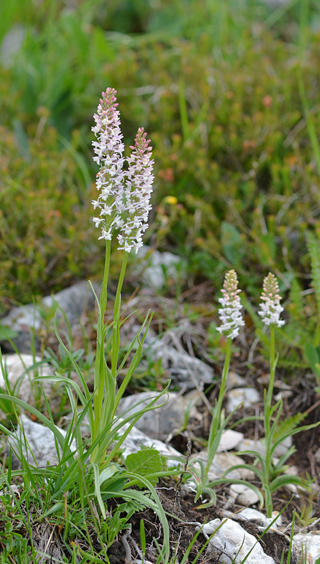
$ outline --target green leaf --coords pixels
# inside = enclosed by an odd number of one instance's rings
[[[287,485],[295,485],[303,487],[305,489],[309,488],[305,479],[304,481],[301,477],[293,475],[282,475],[284,476],[279,476],[276,478],[271,482],[269,487],[271,492],[274,492],[283,487]]]
[[[128,455],[125,462],[125,466],[128,471],[139,475],[148,478],[151,474],[155,474],[163,472],[165,468],[165,457],[160,454],[156,449],[152,447],[148,447],[141,450],[135,453]],[[157,477],[151,477],[150,482],[154,485],[157,483],[158,479]]]

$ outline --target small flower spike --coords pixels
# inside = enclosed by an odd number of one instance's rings
[[[261,309],[258,313],[261,317],[264,324],[268,326],[273,324],[280,327],[286,322],[284,320],[280,320],[280,315],[284,308],[280,304],[280,299],[278,283],[276,277],[270,272],[264,280],[263,285],[263,291],[261,297],[261,301],[260,305]]]
[[[101,167],[97,175],[96,185],[99,192],[98,198],[92,202],[94,207],[100,210],[99,216],[93,219],[96,227],[101,228],[101,239],[111,240],[116,230],[120,249],[129,252],[134,249],[136,253],[142,245],[142,236],[148,226],[148,215],[151,208],[150,202],[154,177],[152,173],[153,168],[152,151],[143,129],[139,129],[135,139],[135,146],[131,147],[132,151],[131,155],[126,160],[123,155],[124,151],[123,137],[120,127],[120,117],[116,101],[116,89],[108,88],[102,94],[101,100],[94,118],[96,124],[92,129],[97,139],[93,144],[95,154],[94,161]],[[128,171],[124,170],[125,159],[128,163]]]
[[[239,327],[244,326],[245,324],[241,312],[242,307],[239,296],[240,291],[238,288],[238,283],[236,271],[232,270],[226,274],[222,292],[224,296],[218,300],[222,304],[222,308],[219,311],[219,317],[222,323],[217,329],[219,332],[229,338],[233,339],[237,337],[239,333]]]
[[[125,224],[122,228],[118,238],[120,244],[119,249],[123,249],[129,252],[134,248],[136,253],[142,245],[142,236],[148,226],[148,216],[151,209],[150,202],[154,177],[152,173],[153,167],[152,152],[152,148],[148,146],[151,141],[146,139],[147,133],[145,133],[143,128],[139,128],[135,140],[135,145],[130,147],[132,151],[131,155],[127,159],[129,166],[126,174],[127,178],[126,180],[125,197],[127,216]]]

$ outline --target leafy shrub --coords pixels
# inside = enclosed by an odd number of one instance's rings
[[[90,220],[90,185],[86,186],[80,179],[75,160],[68,149],[60,150],[57,131],[48,125],[41,126],[41,121],[46,114],[45,111],[36,126],[30,126],[30,130],[25,133],[19,121],[20,137],[4,126],[0,126],[1,179],[0,202],[0,222],[1,240],[0,244],[1,276],[0,295],[23,302],[31,300],[33,294],[48,294],[53,289],[57,289],[69,284],[75,279],[82,278],[97,268],[96,237],[92,235],[94,228]]]

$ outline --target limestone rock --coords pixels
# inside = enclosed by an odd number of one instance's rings
[[[19,452],[20,447],[24,455],[27,459],[30,465],[42,467],[49,465],[56,465],[59,460],[56,443],[53,432],[48,427],[32,421],[26,415],[22,414],[19,418],[23,428],[24,436],[20,428],[17,430],[15,434],[8,439],[8,441],[13,450]],[[15,466],[19,466],[20,464],[18,459],[15,455],[13,458],[13,462]],[[74,441],[71,446],[71,450],[76,451],[76,445]],[[66,431],[59,429],[59,430],[64,437],[66,436]],[[59,449],[61,453],[61,449],[59,445]]]
[[[161,359],[162,368],[168,371],[169,378],[171,379],[173,384],[178,386],[184,392],[197,388],[203,389],[204,385],[212,383],[214,374],[212,368],[199,359],[190,356],[187,352],[178,350],[175,347],[168,345],[165,339],[161,339],[152,344],[151,351],[155,360]]]
[[[46,363],[42,363],[41,358],[36,356],[34,359],[32,355],[26,354],[10,354],[6,355],[3,355],[3,361],[4,367],[7,372],[11,390],[17,398],[18,397],[27,403],[31,403],[36,393],[36,387],[41,385],[47,395],[50,393],[52,385],[49,381],[37,382],[33,382],[33,379],[38,376],[44,376],[53,374],[51,367]],[[6,394],[6,387],[3,373],[0,365],[0,386]]]
[[[259,502],[259,498],[255,491],[243,484],[232,484],[230,487],[230,496],[234,498],[237,503],[246,507],[253,505],[258,502]]]
[[[244,437],[243,433],[242,433],[228,429],[222,433],[222,436],[217,452],[222,452],[231,450],[235,449],[244,438]]]
[[[242,406],[245,408],[256,406],[260,399],[260,395],[258,391],[254,388],[236,388],[228,391],[227,396],[227,410],[229,413],[236,409],[239,404],[242,403]]]
[[[42,299],[40,308],[49,308],[54,307],[55,300],[63,310],[71,325],[79,320],[83,312],[94,308],[95,304],[95,300],[93,292],[87,282],[83,281],[59,292],[53,296],[47,296]],[[18,333],[18,336],[12,339],[19,352],[28,354],[31,350],[31,341],[30,330],[39,331],[43,323],[39,307],[29,304],[24,306],[13,308],[8,315],[1,319],[1,323],[7,326]],[[36,338],[35,345],[37,350],[40,350],[40,342]],[[61,311],[57,310],[57,320],[63,317]],[[94,284],[95,291],[99,292],[99,286]],[[6,343],[6,348],[11,350],[10,344]]]
[[[182,264],[182,259],[179,257],[169,252],[161,252],[154,250],[147,246],[143,246],[138,253],[138,258],[145,258],[138,269],[138,273],[142,271],[142,276],[143,282],[147,285],[160,290],[165,286],[166,278],[177,280],[177,266]]]
[[[267,528],[274,520],[272,527],[274,529],[279,527],[282,523],[282,518],[279,512],[274,511],[271,518],[267,518],[263,513],[257,510],[252,508],[247,507],[240,511],[238,515],[263,528],[263,529]]]
[[[246,384],[246,379],[242,377],[236,373],[234,371],[230,370],[227,377],[227,389],[231,389],[239,387],[244,387]]]
[[[293,539],[294,549],[295,554],[299,557],[304,557],[309,564],[315,564],[316,560],[320,558],[320,531],[312,531],[306,534],[301,533],[294,535]]]
[[[245,439],[240,442],[236,448],[240,451],[244,451],[248,450],[255,451],[259,453],[263,456],[265,455],[265,446],[262,440],[257,440],[257,441],[250,439]],[[292,444],[292,438],[293,437],[289,436],[280,443],[276,448],[274,452],[274,456],[279,458],[288,451]]]
[[[173,457],[179,457],[181,460],[181,454],[177,450],[170,446],[168,446],[163,442],[156,439],[152,439],[150,438],[139,430],[137,428],[133,427],[124,441],[121,447],[123,451],[123,457],[126,458],[129,454],[134,453],[140,450],[141,446],[148,447],[153,447],[159,451],[160,453],[168,458],[168,468],[176,466],[177,462],[169,459]],[[129,427],[129,422],[122,427],[121,431],[122,435]]]
[[[261,545],[254,536],[248,533],[242,528],[240,524],[230,519],[223,521],[219,519],[215,519],[203,526],[202,530],[207,538],[216,531],[216,532],[210,540],[208,544],[207,555],[214,559],[215,562],[226,564],[240,564],[247,555],[246,564],[276,564],[272,557],[266,555],[263,550]]]
[[[187,406],[183,398],[176,393],[168,393],[168,401],[161,407],[147,412],[139,419],[135,425],[136,428],[145,433],[151,438],[164,440],[173,432],[183,425]],[[124,418],[144,408],[153,398],[158,395],[153,392],[145,392],[137,394],[131,395],[121,399],[119,405],[118,412]],[[156,406],[165,403],[165,395],[156,402]],[[195,408],[191,408],[190,414],[191,418],[195,416]]]
[[[233,466],[246,463],[241,457],[228,453],[218,453],[214,458],[209,470],[208,477],[210,481],[213,481],[220,477],[229,469]],[[246,469],[239,469],[231,470],[226,477],[227,478],[238,480],[250,480],[254,479],[254,475],[253,471]],[[206,451],[201,451],[194,456],[195,459],[199,458],[205,462],[209,459]]]

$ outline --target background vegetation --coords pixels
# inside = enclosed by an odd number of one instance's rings
[[[214,0],[136,1],[112,0],[107,3],[96,0],[26,2],[22,0],[1,3],[0,18],[1,63],[0,68],[0,168],[0,250],[1,272],[0,295],[4,303],[29,302],[34,294],[47,294],[65,287],[75,280],[101,273],[103,250],[91,221],[92,212],[90,202],[94,193],[95,165],[91,161],[92,119],[100,92],[107,86],[117,88],[126,142],[132,142],[137,127],[142,124],[152,137],[156,165],[153,223],[149,233],[149,243],[187,257],[192,281],[209,277],[220,287],[223,272],[232,266],[239,271],[241,284],[253,291],[269,268],[281,275],[283,288],[290,288],[293,280],[298,280],[303,290],[309,284],[305,273],[308,268],[305,233],[307,229],[319,233],[319,180],[320,156],[316,135],[319,125],[319,38],[320,8],[318,2],[302,0],[279,4],[249,0],[219,2]],[[177,197],[177,204],[165,203],[168,195]]]

